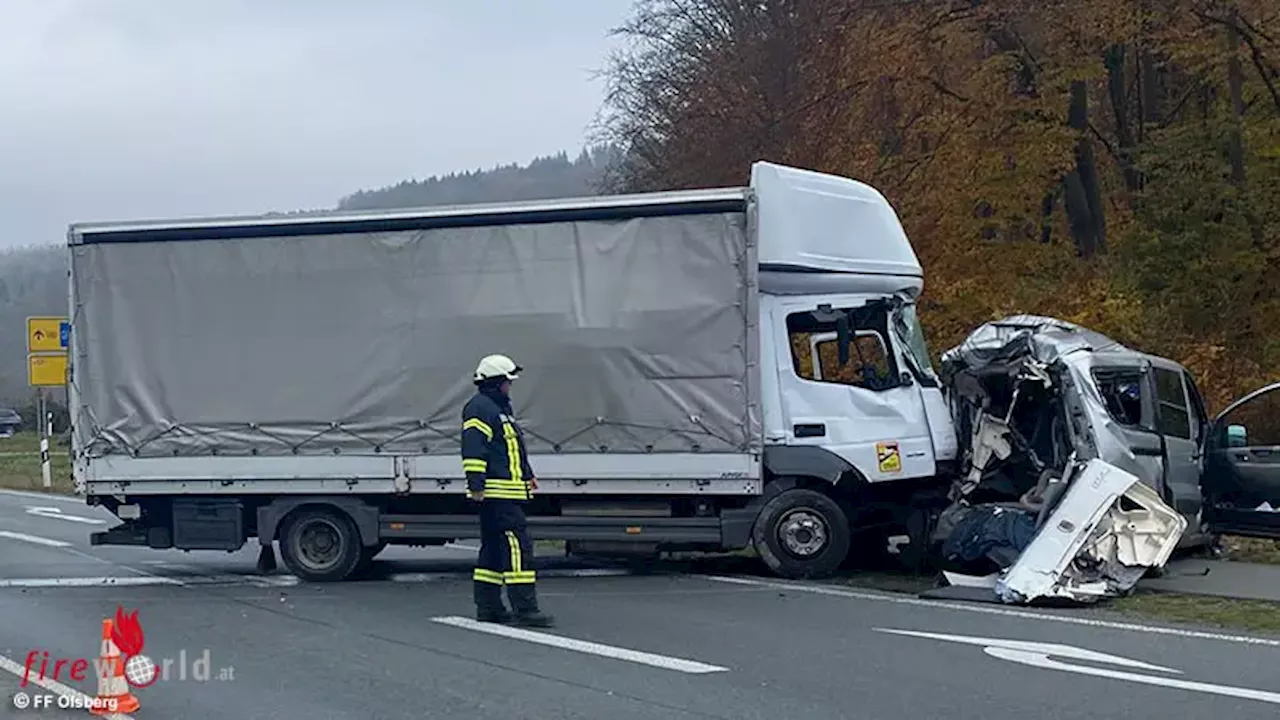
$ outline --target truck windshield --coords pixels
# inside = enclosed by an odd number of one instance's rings
[[[894,315],[894,330],[905,349],[910,363],[919,374],[930,377],[936,377],[932,364],[923,328],[918,316],[916,304],[904,304]]]

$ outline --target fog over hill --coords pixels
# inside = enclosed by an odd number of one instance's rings
[[[617,158],[617,151],[607,146],[584,150],[574,159],[564,152],[537,158],[525,165],[513,164],[406,181],[384,188],[361,190],[341,199],[335,209],[362,210],[528,200],[601,194],[606,171]],[[25,321],[29,316],[65,314],[67,305],[67,248],[57,245],[20,248],[0,252],[0,405],[25,410],[35,394],[26,382]]]

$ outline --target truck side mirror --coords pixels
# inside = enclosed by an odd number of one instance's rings
[[[848,364],[850,357],[850,348],[851,338],[849,316],[842,313],[836,322],[837,342],[838,362],[842,367]]]
[[[1245,425],[1233,424],[1227,426],[1226,430],[1227,434],[1227,447],[1248,447],[1247,429]]]

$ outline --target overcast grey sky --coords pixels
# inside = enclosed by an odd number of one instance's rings
[[[632,0],[0,0],[0,247],[63,242],[70,222],[333,207],[342,195],[411,178],[527,160],[561,150],[578,151],[601,103],[603,88],[593,77],[613,43],[607,32],[626,18]]]

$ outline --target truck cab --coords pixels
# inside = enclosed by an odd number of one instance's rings
[[[923,491],[943,487],[957,456],[958,442],[941,383],[932,365],[915,303],[923,290],[923,270],[891,205],[877,190],[854,180],[758,162],[752,172],[758,238],[764,465],[774,484],[818,482],[839,500],[851,527],[867,548],[884,547],[888,536],[904,526]],[[799,553],[812,546],[793,540],[789,557],[764,557],[776,572],[793,576]],[[809,513],[814,534],[832,533],[821,513]]]
[[[765,375],[765,444],[823,449],[870,483],[937,476],[939,465],[955,460],[957,441],[940,383],[931,362],[915,303],[923,289],[923,270],[892,206],[875,188],[853,180],[759,162],[753,167],[752,184],[757,198],[763,361],[773,366]]]

